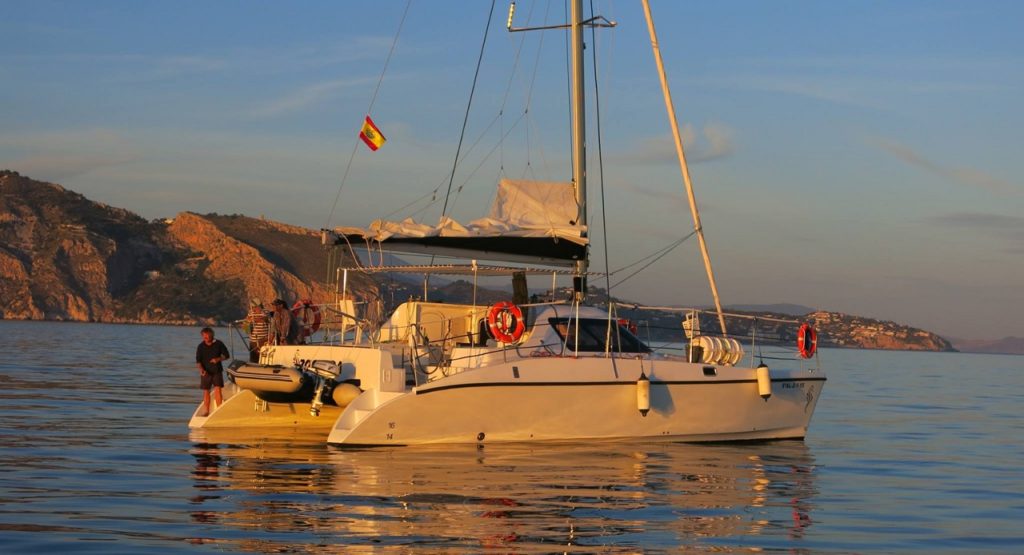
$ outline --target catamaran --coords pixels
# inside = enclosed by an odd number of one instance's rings
[[[649,7],[643,3],[693,219],[716,309],[622,306],[608,298],[603,304],[588,303],[589,243],[587,216],[583,59],[584,28],[616,25],[602,17],[583,18],[582,0],[573,0],[568,25],[572,46],[572,102],[573,171],[571,183],[501,179],[488,216],[463,224],[444,216],[436,227],[411,221],[377,221],[367,228],[342,227],[323,231],[323,243],[338,249],[367,251],[366,263],[338,270],[338,299],[315,307],[318,326],[321,308],[333,323],[321,341],[298,345],[265,345],[257,363],[236,362],[227,370],[231,378],[224,402],[204,417],[199,406],[188,425],[195,429],[286,427],[321,430],[328,443],[343,446],[640,439],[682,441],[730,441],[804,438],[826,378],[816,355],[817,339],[813,328],[800,322],[775,320],[798,329],[793,350],[771,368],[755,355],[756,322],[738,337],[727,334],[726,319],[752,317],[725,313],[720,304]],[[382,324],[367,318],[346,285],[349,272],[454,275],[478,280],[493,276],[511,276],[515,298],[489,305],[447,303],[413,300],[400,304]],[[652,348],[618,312],[622,308],[678,314],[680,341],[686,340],[685,350],[673,351]],[[525,276],[571,277],[572,287],[565,299],[526,299]],[[466,263],[386,266],[378,251],[452,257]],[[700,321],[707,314],[722,328],[711,334]],[[512,27],[514,3],[507,22],[509,31],[531,30]]]

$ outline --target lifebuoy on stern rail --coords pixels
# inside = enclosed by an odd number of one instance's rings
[[[814,328],[808,323],[804,323],[799,329],[797,339],[797,345],[801,358],[808,359],[813,357],[816,352],[817,344],[817,334]]]
[[[521,309],[516,305],[508,301],[500,301],[491,307],[488,313],[487,318],[490,334],[498,341],[504,343],[515,343],[521,338],[525,330],[525,323]]]
[[[293,317],[296,318],[300,328],[299,332],[302,339],[308,338],[320,328],[322,320],[319,307],[309,299],[301,299],[294,304],[292,308]]]

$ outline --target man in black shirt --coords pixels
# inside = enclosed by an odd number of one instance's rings
[[[201,379],[200,387],[203,391],[203,398],[204,408],[200,416],[208,416],[210,411],[210,389],[213,388],[215,401],[218,407],[222,404],[223,370],[222,361],[231,357],[223,341],[214,339],[214,333],[211,328],[207,327],[201,330],[203,340],[198,346],[196,352],[196,364],[200,372]]]

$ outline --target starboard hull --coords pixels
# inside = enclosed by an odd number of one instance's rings
[[[329,435],[328,442],[339,445],[408,445],[434,443],[462,443],[603,440],[647,438],[680,441],[736,441],[804,438],[826,378],[819,373],[811,371],[777,372],[772,381],[773,395],[766,401],[760,397],[754,368],[715,368],[716,376],[704,376],[704,366],[687,363],[658,363],[650,374],[650,410],[645,417],[638,411],[636,378],[640,375],[639,360],[570,359],[547,362],[525,360],[518,364],[455,375],[389,398],[375,407],[356,401],[343,413]]]

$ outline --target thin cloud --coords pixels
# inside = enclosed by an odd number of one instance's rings
[[[698,145],[693,158],[694,163],[712,160],[730,155],[734,152],[732,140],[732,130],[723,124],[708,124],[703,128],[705,143],[701,149],[692,126],[688,125],[684,128],[684,148],[689,140],[689,144]]]
[[[927,223],[947,228],[954,227],[965,229],[1008,244],[1004,252],[1011,254],[1024,254],[1024,217],[1001,214],[974,212],[954,212],[926,218]]]
[[[954,212],[931,217],[926,220],[931,223],[946,226],[954,226],[984,231],[1019,240],[1024,242],[1024,217],[990,213],[974,212]]]
[[[863,91],[857,92],[858,82],[829,82],[819,79],[812,79],[791,77],[749,77],[740,80],[739,85],[744,85],[752,90],[787,94],[844,105],[865,108],[882,109],[882,105],[869,101]]]
[[[908,102],[923,96],[981,94],[1005,90],[1005,86],[993,79],[992,75],[1002,75],[1016,67],[1012,60],[970,59],[944,59],[852,57],[760,57],[723,61],[722,67],[731,67],[727,71],[704,78],[699,82],[709,86],[786,95],[843,106],[887,112],[899,109],[894,102]],[[936,78],[935,73],[959,75],[960,79]],[[913,73],[907,73],[907,68],[914,68]]]
[[[878,99],[896,95],[900,96],[945,93],[977,93],[998,90],[995,86],[986,83],[934,80],[918,81],[880,78],[874,76],[859,78],[852,77],[842,78],[811,76],[791,76],[752,76],[737,78],[732,85],[762,91],[789,94],[849,106],[878,109],[891,109],[891,105]]]
[[[961,185],[1003,195],[1012,194],[1022,194],[1022,189],[1005,180],[991,175],[981,170],[963,167],[947,167],[936,163],[909,147],[886,138],[871,138],[868,142],[907,164],[919,168],[948,179]]]
[[[626,183],[619,183],[614,186],[630,193],[647,197],[657,201],[661,204],[677,205],[681,208],[686,204],[686,198],[680,191],[670,192],[650,189]]]
[[[359,36],[332,44],[295,44],[272,49],[260,47],[252,48],[240,48],[212,53],[197,52],[193,53],[181,52],[162,55],[154,55],[122,52],[102,53],[80,52],[32,53],[0,53],[1,66],[48,67],[71,66],[75,67],[92,66],[97,79],[103,77],[117,81],[132,82],[159,81],[215,72],[223,74],[238,74],[259,77],[293,72],[304,69],[316,69],[341,65],[359,61],[381,59],[391,44],[391,38],[380,36]]]
[[[77,130],[66,130],[28,134],[16,134],[0,135],[0,167],[8,168],[39,179],[61,180],[89,173],[100,168],[123,165],[141,159],[138,147],[116,131],[103,128]]]
[[[80,155],[45,155],[0,162],[0,167],[8,168],[17,171],[21,174],[44,180],[57,182],[89,173],[100,168],[120,165],[132,162],[136,159],[130,156]]]
[[[687,124],[682,128],[681,133],[688,163],[700,163],[728,156],[734,152],[732,129],[723,124],[714,123],[705,125],[700,135],[691,124]],[[670,135],[641,138],[636,147],[627,153],[615,156],[615,160],[622,163],[644,164],[651,163],[668,163],[675,164],[678,160],[673,139]]]
[[[205,73],[224,70],[229,63],[224,59],[201,56],[169,56],[157,58],[153,71],[155,77],[173,77],[190,74],[199,73]]]
[[[354,87],[360,87],[372,82],[370,78],[333,80],[309,85],[294,91],[282,97],[257,107],[252,111],[253,115],[261,117],[272,117],[284,114],[300,111],[323,104],[336,97],[341,90]]]
[[[87,65],[92,66],[98,75],[106,74],[115,78],[133,82],[149,80],[160,80],[202,73],[221,72],[229,68],[231,61],[219,56],[189,55],[148,55],[129,53],[98,54],[90,53],[58,53],[54,54],[28,54],[0,55],[0,60],[32,66],[52,67],[62,65],[79,67]]]

